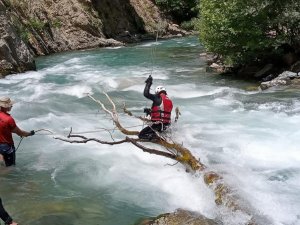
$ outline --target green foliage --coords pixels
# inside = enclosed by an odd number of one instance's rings
[[[35,18],[31,18],[30,20],[29,18],[29,23],[28,25],[34,29],[38,31],[42,31],[44,29],[45,25],[45,23],[41,21],[40,20]]]
[[[163,10],[172,16],[178,23],[182,23],[184,21],[188,21],[197,16],[198,12],[198,6],[199,0],[155,0],[156,4]]]
[[[195,30],[195,28],[197,24],[198,20],[197,18],[194,18],[188,21],[185,21],[180,24],[180,26],[182,29],[190,31]]]
[[[279,51],[279,46],[286,43],[292,45],[299,41],[300,33],[300,2],[291,0],[282,1],[278,0],[225,0],[221,1],[217,0],[201,0],[200,7],[200,19],[197,25],[200,32],[200,39],[209,51],[222,55],[226,59],[236,64],[246,62],[250,60],[258,60],[269,54],[273,54]]]
[[[60,28],[62,25],[62,23],[60,19],[57,18],[53,20],[52,23],[51,22],[53,28]]]
[[[27,29],[23,29],[20,34],[20,38],[21,37],[23,41],[28,42],[30,37],[30,33]]]
[[[21,38],[24,42],[28,42],[30,36],[30,32],[28,31],[27,27],[22,24],[19,19],[16,15],[12,15],[11,18],[17,33]]]

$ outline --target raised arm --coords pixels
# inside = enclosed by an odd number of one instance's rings
[[[17,134],[18,135],[22,137],[26,137],[34,135],[35,133],[33,130],[29,132],[22,130],[17,126],[12,130],[12,132]]]
[[[151,94],[150,93],[150,88],[152,84],[152,79],[151,82],[147,82],[147,81],[149,78],[146,80],[146,84],[144,90],[144,96],[149,99],[153,101],[154,101],[155,97],[155,95]]]
[[[152,84],[153,79],[151,75],[149,75],[149,76],[145,82],[146,84],[144,90],[144,96],[149,99],[153,101],[153,105],[160,105],[162,100],[160,96],[156,94],[151,94],[150,92],[150,88]]]

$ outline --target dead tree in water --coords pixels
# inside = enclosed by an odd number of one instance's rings
[[[116,141],[106,141],[95,138],[89,138],[85,136],[76,134],[72,134],[72,128],[67,138],[54,137],[56,139],[71,143],[86,143],[92,141],[98,142],[99,144],[116,145],[126,143],[131,143],[138,148],[145,152],[169,158],[180,163],[185,167],[187,171],[192,173],[199,177],[203,177],[204,181],[215,193],[215,201],[217,205],[223,205],[234,211],[237,210],[241,211],[247,214],[252,218],[251,212],[249,214],[249,209],[241,206],[245,204],[240,204],[240,200],[228,186],[224,182],[222,177],[216,173],[208,170],[208,168],[193,156],[191,152],[181,144],[168,140],[161,136],[158,140],[151,141],[147,141],[131,136],[137,136],[140,131],[130,131],[123,127],[119,120],[119,118],[115,104],[109,96],[105,92],[104,94],[110,103],[112,107],[110,110],[99,100],[88,94],[88,97],[101,106],[101,109],[108,114],[109,114],[116,128],[124,135],[123,139]],[[148,120],[143,117],[134,116],[131,112],[127,110],[125,104],[122,111],[129,116],[133,116],[144,121]],[[145,142],[150,142],[155,144],[159,147],[163,147],[163,150],[153,148],[149,148],[144,145]],[[177,107],[176,110],[176,116],[175,120],[177,121],[180,113]],[[251,219],[248,224],[258,224],[252,219]]]

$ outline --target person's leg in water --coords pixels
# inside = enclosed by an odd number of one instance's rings
[[[152,130],[151,126],[148,126],[146,127],[140,131],[139,136],[138,134],[139,139],[147,140],[151,140],[153,136],[155,133],[153,129]]]
[[[15,165],[15,161],[16,157],[15,150],[14,146],[11,146],[7,144],[0,144],[0,153],[2,156],[1,158],[0,156],[0,160],[2,158],[4,161],[6,166],[8,167],[14,165]]]
[[[11,217],[9,215],[4,208],[2,204],[2,201],[0,197],[0,217],[5,223],[5,225],[17,225],[17,223],[13,221]]]
[[[15,160],[16,156],[15,158],[16,155],[14,150],[13,152],[9,154],[5,154],[3,157],[5,162],[6,167],[8,167],[14,165],[15,165]]]
[[[162,124],[160,123],[158,124],[153,124],[150,126],[145,127],[139,134],[138,137],[141,139],[150,140],[150,141],[152,140],[159,139],[159,138],[156,133],[157,132],[161,132],[162,130]]]

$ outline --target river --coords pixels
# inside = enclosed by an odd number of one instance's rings
[[[228,225],[245,224],[249,218],[238,213],[230,213],[215,204],[213,191],[204,184],[203,180],[186,173],[182,166],[162,157],[148,154],[129,144],[108,146],[93,142],[85,144],[72,144],[53,139],[67,135],[72,127],[73,132],[105,140],[111,140],[111,134],[117,139],[123,137],[116,131],[107,132],[102,129],[113,129],[112,121],[85,93],[89,93],[107,103],[102,93],[104,91],[110,95],[120,109],[125,101],[128,109],[137,115],[143,115],[143,108],[152,105],[143,96],[144,81],[151,73],[154,79],[153,91],[156,85],[164,85],[175,106],[179,107],[182,115],[172,129],[172,138],[186,147],[210,169],[222,175],[226,183],[260,215],[267,218],[275,225],[300,225],[300,132],[298,127],[300,123],[300,89],[283,87],[260,92],[251,90],[256,83],[224,77],[212,72],[206,72],[204,60],[198,57],[204,50],[195,37],[175,39],[147,42],[126,47],[108,48],[63,53],[37,58],[37,71],[8,76],[0,81],[0,95],[8,95],[16,101],[11,113],[20,127],[26,130],[48,129],[54,132],[40,131],[34,136],[23,139],[17,151],[17,166],[9,169],[0,166],[0,194],[7,209],[19,223],[31,225],[80,225],[84,224],[113,225],[131,225],[141,218],[155,216],[181,208],[198,212],[210,218],[221,219]],[[120,120],[123,125],[133,130],[142,130],[143,122],[122,114],[120,110]],[[15,144],[18,145],[20,138],[14,135]]]

